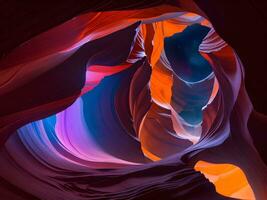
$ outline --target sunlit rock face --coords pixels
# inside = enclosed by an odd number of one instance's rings
[[[195,6],[176,5],[161,5],[152,8],[132,9],[116,11],[94,12],[88,11],[49,30],[36,36],[16,48],[9,54],[0,60],[0,90],[1,100],[8,105],[1,110],[0,121],[0,132],[3,136],[0,157],[1,195],[6,199],[162,199],[267,199],[267,170],[253,143],[247,123],[253,108],[245,89],[244,80],[245,71],[237,52],[218,35],[212,25]]]

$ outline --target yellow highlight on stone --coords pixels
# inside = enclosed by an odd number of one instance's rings
[[[216,164],[203,161],[198,161],[194,167],[196,171],[200,171],[203,175],[204,174],[207,179],[214,184],[217,192],[222,195],[229,197],[245,200],[255,200],[255,197],[252,189],[247,180],[245,175],[242,170],[238,167],[234,165],[230,164]]]

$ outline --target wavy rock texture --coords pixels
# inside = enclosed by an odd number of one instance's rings
[[[51,16],[56,16],[60,3],[55,3],[50,14],[37,14],[35,19],[41,21],[38,27],[34,21],[22,27],[17,27],[18,32],[24,32],[15,39],[12,33],[10,42],[3,43],[3,56],[0,61],[0,193],[1,199],[148,199],[204,199],[256,199],[263,200],[267,198],[267,177],[265,141],[264,131],[266,126],[265,107],[258,106],[257,93],[250,90],[256,83],[247,83],[254,76],[250,73],[247,80],[247,67],[251,65],[254,56],[248,55],[248,51],[242,50],[239,41],[232,40],[231,31],[225,33],[231,23],[226,16],[226,28],[222,31],[222,23],[219,19],[220,8],[228,9],[230,14],[240,5],[241,13],[250,5],[247,1],[233,3],[233,8],[226,2],[211,3],[211,7],[204,1],[181,1],[142,1],[138,3],[131,1],[120,3],[113,1],[103,1],[75,4],[67,3],[66,12],[51,21]],[[18,12],[18,16],[36,11],[37,5],[21,5],[14,3],[14,9],[21,6],[28,9]],[[11,4],[6,3],[2,8],[12,11]],[[27,27],[32,29],[32,33],[24,33]],[[254,110],[255,102],[257,111],[263,111],[262,115]],[[250,94],[256,94],[251,103]],[[73,11],[69,11],[69,6],[73,6]],[[245,83],[249,90],[247,94]]]

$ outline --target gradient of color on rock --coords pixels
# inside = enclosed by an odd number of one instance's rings
[[[89,12],[78,16],[33,38],[17,48],[0,62],[0,66],[6,68],[0,72],[0,94],[7,100],[14,90],[24,88],[34,91],[33,83],[37,79],[44,77],[38,98],[44,99],[37,104],[26,101],[25,105],[14,111],[6,109],[0,117],[1,134],[11,134],[0,153],[0,172],[1,178],[17,189],[15,193],[3,192],[6,197],[32,199],[152,199],[160,198],[173,199],[232,199],[264,199],[266,195],[266,168],[253,145],[247,125],[247,120],[253,107],[246,93],[244,82],[244,69],[236,52],[224,41],[218,35],[209,21],[197,14],[185,12],[183,7],[162,5],[157,7],[137,10],[101,12]],[[67,76],[58,84],[54,85],[54,92],[59,96],[46,98],[50,94],[45,82],[49,73],[53,74],[51,81]]]

